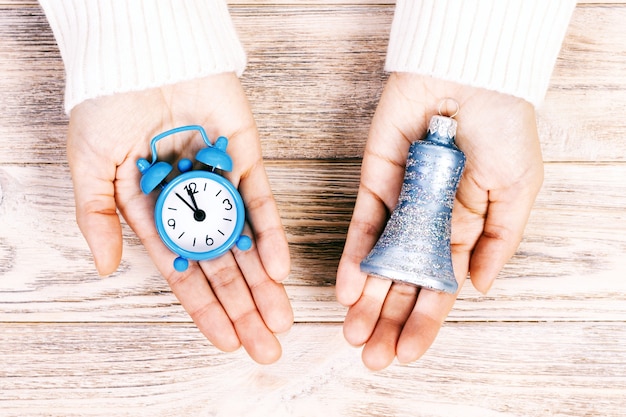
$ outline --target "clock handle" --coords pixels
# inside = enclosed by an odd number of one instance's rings
[[[167,176],[172,170],[171,165],[162,161],[158,161],[157,144],[160,140],[168,136],[181,132],[194,130],[200,132],[204,142],[209,148],[213,147],[210,142],[208,137],[203,127],[198,125],[189,125],[172,129],[164,132],[156,136],[152,139],[150,144],[152,155],[152,161],[142,158],[137,161],[137,166],[142,175],[140,186],[143,192],[148,194],[164,181]],[[184,162],[183,165],[178,164],[181,172],[191,169],[191,163]]]
[[[200,132],[203,140],[208,147],[213,147],[203,127],[198,125],[187,125],[168,130],[156,136],[151,140],[152,164],[156,163],[158,158],[156,146],[157,142],[166,137],[181,132],[194,130]]]

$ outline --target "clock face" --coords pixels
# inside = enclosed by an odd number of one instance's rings
[[[239,236],[243,226],[243,208],[239,194],[229,182],[216,174],[204,171],[192,171],[181,175],[173,180],[162,192],[157,202],[155,216],[157,227],[165,243],[174,251],[191,259],[209,259],[228,250]],[[209,254],[215,252],[214,256]]]

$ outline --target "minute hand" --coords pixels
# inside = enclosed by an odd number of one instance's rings
[[[192,206],[188,201],[183,198],[180,194],[176,193],[175,193],[178,198],[182,201],[195,213],[198,210]],[[196,202],[192,199],[194,202],[194,203]]]

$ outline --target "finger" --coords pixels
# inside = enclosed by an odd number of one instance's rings
[[[449,313],[456,299],[455,295],[428,290],[421,290],[414,307],[403,328],[398,341],[396,351],[399,363],[407,363],[412,362],[420,358],[428,349],[434,341],[445,319]]]
[[[412,285],[393,283],[386,298],[379,318],[374,331],[371,337],[366,344],[362,354],[362,360],[367,367],[372,370],[380,370],[386,367],[392,362],[396,355],[396,348],[398,340],[406,321],[410,314],[415,304],[418,293],[418,288]]]
[[[226,312],[212,290],[204,274],[197,264],[191,262],[188,270],[183,273],[178,272],[173,269],[172,263],[175,256],[164,252],[162,258],[153,257],[175,295],[201,332],[214,346],[223,351],[230,352],[239,348],[241,343],[235,328]],[[167,259],[168,266],[160,265],[158,259]],[[170,274],[164,273],[162,268],[169,270]]]
[[[122,232],[114,195],[114,182],[115,172],[107,172],[106,168],[95,166],[84,167],[82,162],[78,162],[74,159],[70,159],[70,165],[72,169],[76,210],[76,221],[93,255],[96,268],[101,276],[112,274],[120,264],[122,253]]]
[[[470,261],[470,275],[473,286],[482,293],[487,293],[501,269],[514,254],[521,240],[531,209],[536,194],[526,193],[511,189],[500,193],[491,192],[490,199],[493,199],[489,204],[483,232],[478,240]]]
[[[467,278],[471,257],[477,242],[483,232],[488,204],[488,193],[476,189],[473,195],[478,196],[483,195],[483,198],[474,198],[474,200],[468,200],[466,196],[461,196],[462,192],[457,192],[457,197],[464,197],[455,201],[452,213],[451,230],[451,254],[455,276]],[[463,191],[468,195],[468,187],[464,187]]]
[[[363,160],[359,190],[337,274],[336,289],[337,300],[342,304],[350,306],[358,300],[363,289],[367,275],[360,271],[360,263],[374,246],[384,227],[389,213],[396,204],[400,191],[404,174],[406,160],[410,143],[398,129],[387,123],[383,116],[382,104],[379,106],[373,120]]]
[[[396,353],[399,363],[408,363],[417,360],[427,351],[434,341],[440,329],[453,306],[460,291],[467,277],[469,252],[463,250],[459,251],[452,247],[452,258],[454,274],[459,286],[456,294],[451,294],[422,289],[419,293],[413,309],[405,323],[397,343]]]
[[[349,309],[345,319],[343,328],[344,336],[348,342],[354,346],[360,346],[367,342],[371,336],[378,320],[386,297],[392,282],[391,280],[384,279],[373,277],[369,277],[366,283],[361,296],[357,302]]]
[[[279,282],[283,280],[290,274],[290,257],[287,239],[262,161],[258,159],[251,169],[242,175],[239,187],[247,209],[248,221],[254,233],[258,254],[269,277]]]
[[[283,285],[271,279],[265,270],[260,260],[255,244],[251,249],[243,252],[235,247],[233,251],[235,258],[252,294],[255,303],[266,325],[272,332],[279,333],[289,330],[293,323],[293,312],[287,294]]]
[[[203,261],[199,263],[213,290],[233,325],[241,343],[251,357],[256,361],[263,364],[275,362],[281,356],[281,346],[271,330],[267,327],[258,311],[248,287],[236,262],[232,253],[229,252],[220,257],[209,261]]]
[[[367,274],[360,271],[360,262],[364,259],[375,244],[382,231],[388,212],[384,205],[369,190],[362,188],[359,192],[348,231],[344,248],[338,267],[336,285],[336,295],[339,302],[346,306],[352,306],[360,298],[365,286]]]

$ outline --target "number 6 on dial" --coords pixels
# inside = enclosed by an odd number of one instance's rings
[[[192,170],[192,161],[183,158],[178,164],[180,174],[167,183],[166,178],[172,170],[172,165],[157,159],[156,143],[167,136],[184,131],[195,130],[200,132],[207,147],[200,150],[196,156],[196,160],[210,167],[212,171],[218,169],[228,172],[232,170],[232,161],[226,150],[228,140],[224,137],[219,137],[214,145],[211,144],[203,128],[196,125],[189,125],[169,130],[153,138],[151,142],[152,162],[142,158],[137,161],[137,166],[142,175],[140,186],[143,192],[148,194],[158,187],[163,188],[156,202],[154,216],[158,234],[167,247],[179,256],[174,261],[174,268],[181,272],[187,269],[189,259],[198,261],[212,259],[222,255],[236,245],[240,250],[248,250],[253,243],[248,236],[241,235],[245,220],[245,210],[242,198],[236,188],[228,180],[214,172],[202,170]]]

